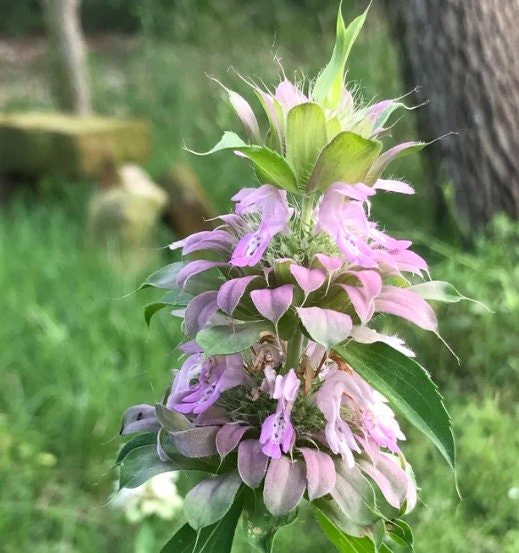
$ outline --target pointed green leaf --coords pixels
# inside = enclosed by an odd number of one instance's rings
[[[297,181],[292,169],[286,160],[276,152],[265,146],[250,146],[252,147],[239,149],[246,157],[253,161],[258,179],[261,184],[270,184],[286,190],[290,192],[298,192]]]
[[[332,108],[336,106],[342,95],[345,65],[351,49],[361,30],[365,21],[368,9],[354,20],[346,29],[341,11],[339,10],[337,19],[336,36],[336,41],[331,59],[316,81],[312,93],[312,97],[321,105]]]
[[[273,326],[263,320],[251,323],[232,325],[219,325],[203,329],[197,334],[196,341],[203,348],[204,352],[207,356],[219,354],[230,354],[240,352],[251,346],[259,340],[261,331],[273,331]]]
[[[327,142],[327,130],[325,114],[321,107],[314,103],[304,103],[296,106],[289,111],[287,117],[286,140],[286,156],[297,178],[298,187],[302,189],[306,183],[321,150]]]
[[[185,262],[176,262],[161,268],[150,275],[143,283],[138,290],[141,290],[147,287],[153,287],[172,290],[178,289],[177,280],[177,276],[181,269],[185,266]]]
[[[333,182],[343,182],[349,184],[354,184],[365,181],[366,176],[383,146],[379,141],[366,139],[357,134],[350,132],[342,132],[335,137],[321,152],[307,185],[306,192],[311,193],[317,190],[325,191]]]
[[[373,540],[368,536],[362,537],[353,537],[343,532],[319,509],[314,506],[317,519],[323,531],[328,538],[336,547],[342,553],[368,553],[387,552],[391,550],[385,549],[377,547]]]
[[[252,145],[248,145],[233,132],[226,131],[220,141],[210,151],[197,155],[208,155],[223,150],[229,149],[239,152],[249,159],[254,163],[257,175],[262,184],[271,184],[287,190],[291,192],[298,192],[296,178],[288,162],[278,153],[265,146]]]
[[[159,301],[145,305],[145,319],[147,324],[150,325],[151,319],[155,313],[166,307],[186,307],[193,297],[192,295],[186,293],[179,289],[171,290],[164,295]]]
[[[455,448],[450,419],[437,388],[424,368],[411,358],[383,343],[364,344],[349,342],[333,348],[343,359],[371,385],[388,399],[396,409],[429,438],[437,447],[454,471],[455,467]]]
[[[242,147],[246,147],[249,145],[241,139],[236,133],[229,131],[225,131],[222,137],[218,143],[210,150],[206,152],[196,152],[189,150],[188,151],[197,155],[209,155],[223,150],[230,149],[237,149]]]
[[[233,504],[225,516],[214,524],[206,527],[197,532],[188,524],[184,525],[168,542],[161,550],[161,553],[230,553],[236,528],[243,506],[243,494],[239,493]]]

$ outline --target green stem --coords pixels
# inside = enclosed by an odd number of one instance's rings
[[[303,196],[301,215],[301,220],[304,230],[310,230],[314,205],[314,196]]]
[[[302,342],[303,340],[303,335],[301,331],[296,331],[292,337],[287,341],[287,350],[285,362],[281,372],[283,374],[287,374],[292,367],[296,372],[300,363]]]

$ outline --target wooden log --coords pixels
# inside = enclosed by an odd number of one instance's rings
[[[78,116],[59,113],[24,113],[22,114],[0,114],[0,173],[6,173],[34,177],[57,175],[75,178],[88,176],[100,178],[107,165],[116,166],[126,162],[144,162],[151,153],[151,132],[147,122],[139,120],[130,120],[93,116]]]

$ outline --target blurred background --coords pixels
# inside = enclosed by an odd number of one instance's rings
[[[328,61],[334,41],[337,3],[319,0],[83,0],[79,5],[69,0],[0,0],[0,365],[0,553],[46,553],[150,552],[158,549],[182,522],[178,509],[163,507],[176,488],[181,495],[188,483],[185,478],[139,491],[139,498],[111,501],[116,479],[114,460],[123,440],[118,436],[120,416],[129,405],[160,400],[178,356],[179,326],[164,310],[147,328],[142,307],[158,298],[149,290],[132,293],[147,274],[174,259],[165,244],[198,228],[203,217],[228,211],[234,191],[254,183],[253,173],[244,161],[223,153],[207,158],[188,155],[183,146],[205,152],[217,142],[223,130],[241,130],[222,90],[208,75],[252,99],[239,74],[273,87],[280,77],[280,62],[287,76],[314,75]],[[409,342],[440,387],[453,420],[458,449],[459,500],[449,469],[429,444],[410,427],[404,452],[414,466],[423,501],[408,518],[415,531],[417,553],[432,551],[484,553],[519,553],[518,391],[519,387],[519,160],[519,73],[512,43],[519,44],[519,1],[475,0],[464,8],[453,0],[376,1],[349,61],[348,80],[360,101],[395,98],[422,87],[404,100],[409,105],[427,104],[405,114],[394,128],[392,140],[433,139],[452,132],[422,153],[394,162],[390,173],[415,185],[416,197],[381,196],[371,211],[391,235],[413,239],[416,250],[428,259],[433,280],[450,280],[462,294],[480,301],[437,306],[441,335],[460,358],[460,363],[436,337],[405,328]],[[329,551],[308,515],[282,532],[278,550]],[[348,22],[367,6],[364,0],[343,0],[343,15]],[[244,551],[239,539],[234,550]]]

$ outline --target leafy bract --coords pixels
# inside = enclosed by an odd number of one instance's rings
[[[351,536],[343,532],[319,509],[314,507],[317,519],[323,531],[328,538],[336,547],[342,553],[389,553],[391,550],[382,543],[379,547],[369,536],[361,537],[357,537]]]
[[[455,448],[450,419],[437,388],[424,368],[411,358],[383,343],[364,344],[349,342],[335,347],[334,350],[357,372],[370,384],[390,401],[407,419],[427,436],[437,447],[453,470],[455,470]]]
[[[203,480],[190,490],[186,496],[184,502],[184,513],[189,524],[196,530],[209,526],[222,518],[230,509],[240,486],[242,482],[237,470],[228,473],[220,475],[210,479]]]
[[[288,112],[286,127],[286,156],[296,176],[298,188],[303,189],[321,150],[327,142],[327,130],[325,114],[321,107],[314,103],[309,102],[297,105]]]
[[[341,99],[343,86],[345,65],[351,49],[363,26],[367,15],[367,10],[353,20],[346,29],[341,11],[339,10],[337,19],[336,36],[336,41],[331,59],[316,81],[312,93],[312,97],[320,104],[332,108],[336,106]]]
[[[364,183],[370,185],[374,184],[380,177],[389,164],[396,159],[400,158],[412,153],[418,152],[431,143],[419,142],[407,142],[398,145],[388,150],[379,156],[375,161],[367,174]]]
[[[318,190],[325,191],[333,182],[342,182],[348,184],[355,184],[364,181],[367,174],[382,148],[381,142],[364,138],[357,134],[346,131],[338,134],[321,152],[306,186],[306,193],[312,193]]]
[[[243,494],[239,493],[225,516],[212,525],[203,528],[197,532],[188,524],[184,525],[167,543],[161,550],[161,553],[230,553],[236,528],[243,506]]]
[[[266,146],[248,145],[233,132],[225,131],[221,140],[209,151],[201,155],[208,155],[220,151],[228,149],[239,152],[244,156],[248,158],[254,163],[256,171],[261,182],[273,185],[291,192],[298,192],[296,178],[288,162],[279,154]]]
[[[450,283],[443,281],[427,281],[422,283],[411,286],[409,289],[417,294],[422,298],[426,300],[434,300],[449,303],[455,303],[468,298],[467,298],[460,294],[456,288]]]
[[[231,325],[218,325],[206,328],[202,330],[198,333],[196,338],[197,342],[203,349],[207,356],[222,354],[230,354],[240,352],[251,346],[259,340],[261,331],[273,330],[272,325],[265,321],[257,321],[251,323]]]

